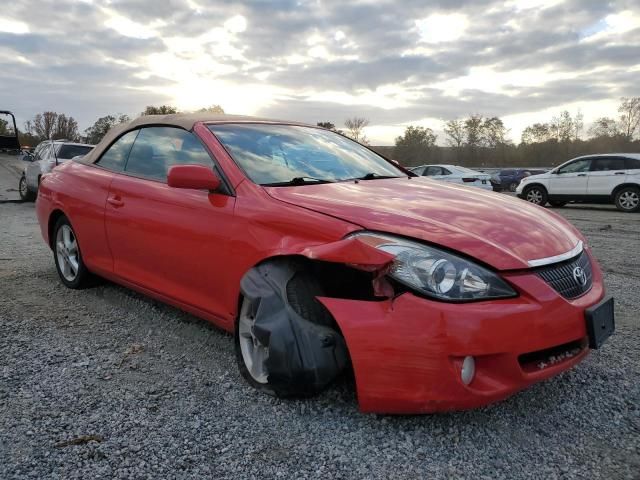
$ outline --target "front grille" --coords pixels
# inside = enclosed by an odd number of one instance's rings
[[[590,290],[592,285],[592,268],[587,254],[583,251],[581,254],[567,261],[543,267],[536,269],[536,273],[553,288],[565,298],[570,299],[576,298],[584,294]],[[587,281],[582,285],[580,272],[577,268],[581,268]]]

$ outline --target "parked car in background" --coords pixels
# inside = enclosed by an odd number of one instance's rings
[[[592,348],[598,348],[614,330],[613,300],[606,296],[601,271],[581,233],[563,218],[505,195],[490,194],[444,182],[422,181],[355,141],[316,126],[205,113],[196,115],[144,116],[110,131],[92,153],[56,168],[42,180],[35,208],[43,238],[50,248],[61,282],[69,288],[82,288],[94,273],[204,318],[233,334],[240,373],[254,388],[277,396],[308,395],[322,390],[348,368],[354,371],[358,401],[363,412],[414,413],[474,408],[503,399],[539,381],[557,375],[582,361]]]
[[[21,158],[28,162],[19,181],[19,193],[22,200],[33,201],[37,194],[41,178],[43,174],[48,173],[58,164],[65,162],[77,156],[84,156],[94,148],[94,146],[80,143],[71,142],[64,140],[46,141],[40,142],[32,154],[28,153]]]
[[[640,210],[640,154],[624,154],[606,154],[582,156],[573,159],[544,174],[530,176],[523,179],[516,190],[517,196],[535,204],[543,206],[548,202],[552,207],[560,207],[569,202],[590,203],[614,203],[619,210],[625,212],[634,212]]]
[[[494,190],[499,191],[507,190],[512,192],[516,191],[517,187],[522,179],[531,175],[543,174],[547,170],[531,169],[515,168],[513,169],[503,169],[494,174],[491,180]]]
[[[493,190],[491,183],[491,176],[487,174],[459,166],[451,165],[424,165],[417,167],[412,167],[410,170],[420,176],[427,176],[437,180],[477,187],[487,190]]]

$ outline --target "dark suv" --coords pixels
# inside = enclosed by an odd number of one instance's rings
[[[522,179],[531,175],[541,174],[546,172],[546,170],[534,169],[502,169],[492,177],[492,185],[496,191],[506,190],[514,192]]]

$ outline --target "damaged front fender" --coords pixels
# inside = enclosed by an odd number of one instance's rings
[[[269,387],[280,396],[311,394],[321,390],[340,374],[349,361],[347,349],[344,339],[334,328],[314,322],[314,318],[305,318],[293,308],[287,297],[287,286],[300,267],[298,262],[289,258],[272,259],[253,268],[241,280],[241,291],[245,302],[250,302],[249,310],[254,319],[253,333],[260,343],[269,349],[265,362]]]

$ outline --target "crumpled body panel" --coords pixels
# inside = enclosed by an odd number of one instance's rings
[[[245,299],[251,302],[250,311],[255,319],[254,333],[262,345],[268,346],[269,353],[265,364],[269,373],[269,383],[277,386],[278,391],[293,394],[312,393],[320,390],[331,382],[344,368],[349,362],[346,344],[342,336],[332,328],[314,323],[298,314],[287,301],[286,286],[297,271],[296,262],[290,259],[276,259],[257,266],[249,271],[241,280],[241,289]]]

